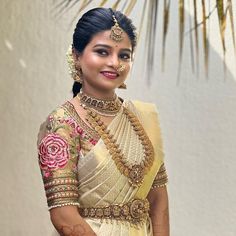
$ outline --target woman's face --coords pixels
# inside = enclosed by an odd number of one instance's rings
[[[94,36],[90,42],[85,48],[82,54],[77,57],[76,64],[80,66],[82,71],[83,91],[95,96],[101,94],[106,95],[114,93],[114,89],[120,86],[125,80],[130,70],[131,66],[132,52],[132,48],[130,40],[127,34],[123,31],[123,40],[119,42],[114,41],[110,37],[111,31],[107,30],[99,33]],[[121,71],[118,69],[123,65],[123,70]]]

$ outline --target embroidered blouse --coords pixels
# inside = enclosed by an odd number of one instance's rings
[[[38,138],[38,160],[43,180],[49,209],[69,205],[75,205],[79,206],[79,184],[77,167],[80,155],[86,155],[96,144],[100,138],[97,132],[88,126],[81,118],[76,111],[73,105],[68,101],[52,112],[41,126]],[[164,163],[159,170],[153,183],[152,189],[166,185],[168,179]]]

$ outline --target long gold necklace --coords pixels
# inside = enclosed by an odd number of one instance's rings
[[[104,143],[116,165],[121,174],[125,175],[129,180],[130,184],[135,187],[140,186],[142,183],[145,175],[150,169],[153,163],[154,159],[154,150],[151,142],[142,126],[136,116],[130,111],[127,108],[123,107],[123,112],[127,117],[143,146],[144,153],[145,157],[139,164],[133,164],[128,163],[114,137],[107,128],[107,127],[101,119],[101,117],[93,110],[85,106],[87,113],[86,119],[89,123],[100,136],[104,142]]]
[[[114,116],[118,113],[120,109],[122,104],[117,95],[115,94],[113,98],[108,100],[100,99],[95,98],[88,95],[82,92],[81,92],[76,96],[79,98],[81,106],[84,107],[88,107],[94,110],[99,114],[105,116]]]

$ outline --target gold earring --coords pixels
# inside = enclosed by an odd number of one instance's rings
[[[73,57],[72,50],[72,45],[70,45],[66,55],[67,56],[67,60],[69,68],[69,72],[74,81],[79,82],[77,83],[82,83],[82,72],[81,67],[76,68],[75,61]]]
[[[123,83],[117,88],[123,89],[127,89],[127,85],[124,83]]]
[[[75,81],[82,84],[82,71],[81,67],[74,69],[76,70],[73,78],[74,80]]]

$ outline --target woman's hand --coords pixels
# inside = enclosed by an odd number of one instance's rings
[[[150,215],[152,223],[153,229],[153,235],[156,236],[169,236],[169,215],[168,200],[168,196],[166,186],[162,187],[158,187],[154,189],[150,190],[149,195],[148,193],[148,198],[150,205]]]
[[[51,209],[50,212],[51,220],[58,233],[62,236],[96,236],[95,232],[92,229],[86,221],[79,215],[78,208],[75,206],[66,206],[62,207],[59,207]]]

